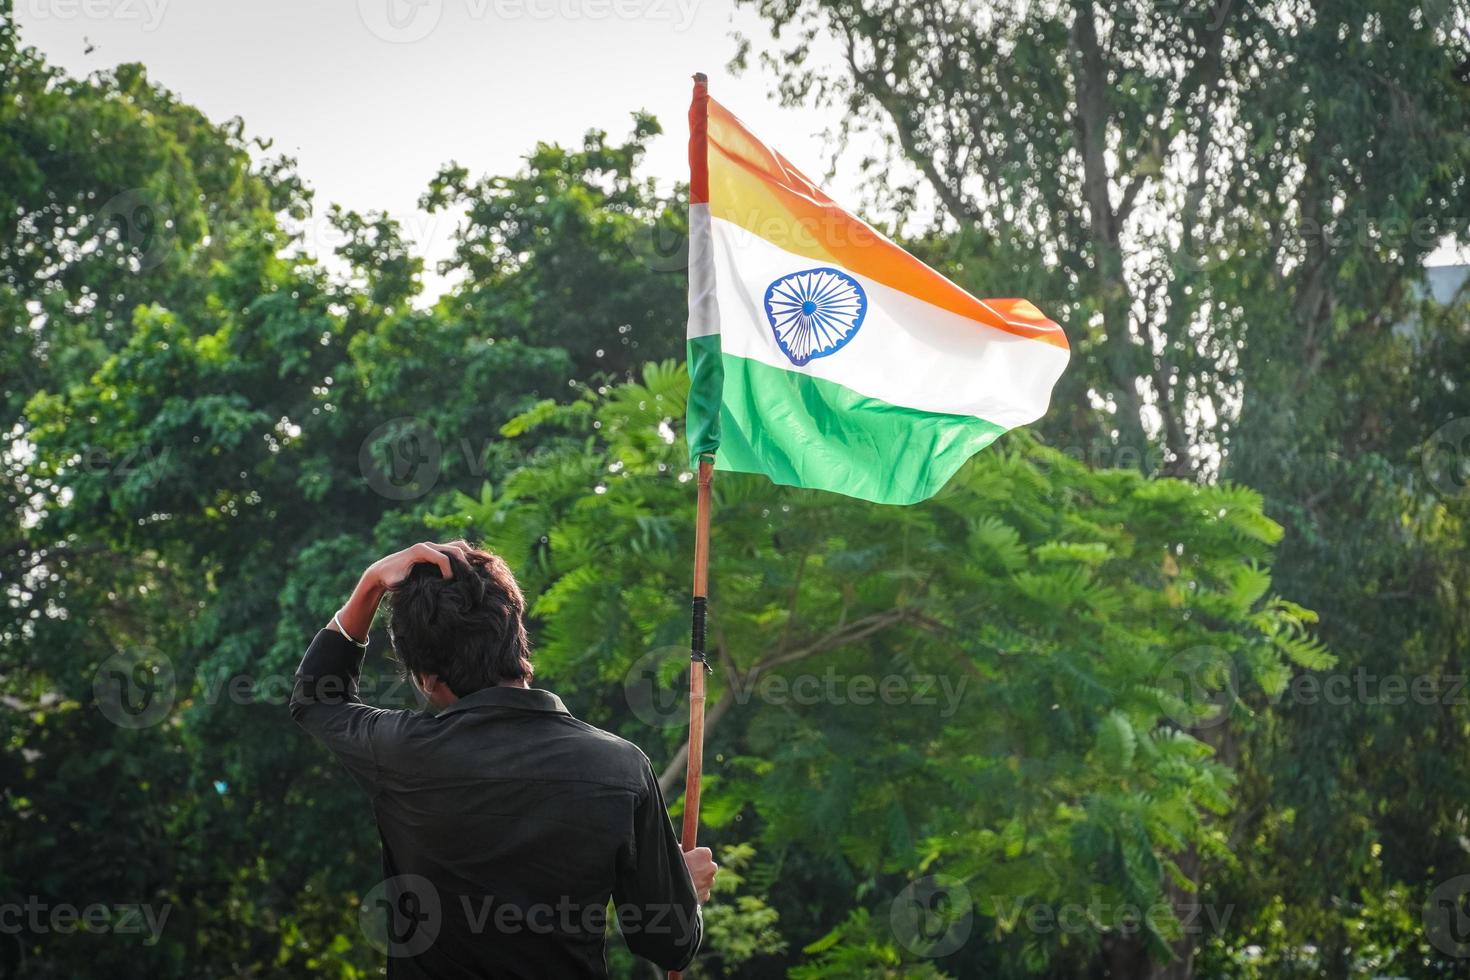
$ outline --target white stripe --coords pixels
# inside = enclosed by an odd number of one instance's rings
[[[715,271],[710,228],[711,218],[708,204],[691,204],[689,211],[689,256],[687,337],[690,339],[720,333],[719,308],[715,291]]]
[[[989,327],[849,271],[867,293],[868,311],[855,336],[841,349],[797,367],[780,348],[764,308],[765,291],[774,280],[824,263],[789,252],[721,218],[712,219],[715,289],[718,298],[722,351],[783,369],[835,382],[868,397],[923,411],[975,416],[1009,429],[1044,416],[1052,389],[1068,362],[1069,351]],[[693,252],[693,217],[691,213],[691,256]]]

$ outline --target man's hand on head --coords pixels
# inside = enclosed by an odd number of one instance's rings
[[[699,902],[704,903],[709,900],[712,887],[718,872],[718,865],[713,861],[711,848],[705,847],[697,847],[691,850],[683,852],[683,857],[694,884]]]
[[[342,633],[354,642],[365,647],[367,634],[380,601],[385,593],[401,585],[417,564],[434,564],[444,579],[453,578],[453,567],[449,557],[451,553],[467,561],[475,549],[465,540],[444,543],[422,542],[379,559],[364,572],[348,602],[340,608],[327,627]]]
[[[392,590],[402,583],[417,564],[435,564],[444,579],[453,578],[453,570],[449,556],[451,552],[467,562],[474,549],[464,540],[445,543],[422,542],[381,558],[364,573],[382,588]]]

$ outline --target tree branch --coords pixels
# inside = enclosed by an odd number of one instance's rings
[[[727,682],[721,695],[707,713],[705,723],[706,736],[735,703],[738,692],[749,692],[758,678],[771,668],[800,660],[839,646],[866,638],[889,626],[908,620],[919,618],[920,614],[915,607],[900,607],[864,617],[830,632],[819,639],[794,650],[775,654],[755,664],[743,677]],[[667,799],[676,787],[687,766],[688,748],[687,740],[677,751],[659,777],[659,784]],[[728,673],[733,674],[721,643],[716,654]]]

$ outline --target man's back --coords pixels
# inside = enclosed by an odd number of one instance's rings
[[[531,689],[493,686],[473,693],[435,715],[372,708],[356,699],[360,652],[338,632],[322,630],[303,659],[292,701],[293,716],[337,755],[371,798],[383,843],[391,977],[604,977],[608,899],[614,900],[630,948],[667,968],[683,967],[694,954],[702,931],[697,900],[648,760],[635,746],[573,718],[553,693]]]

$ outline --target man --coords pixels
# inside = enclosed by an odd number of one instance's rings
[[[606,978],[606,909],[611,898],[630,949],[667,969],[681,969],[690,963],[703,936],[699,903],[707,899],[717,870],[706,847],[682,854],[649,761],[634,745],[573,718],[554,693],[531,688],[532,668],[521,591],[504,560],[461,542],[417,545],[377,561],[363,575],[348,602],[313,640],[297,673],[290,709],[295,720],[336,754],[370,797],[382,841],[385,883],[379,903],[387,914],[390,978]],[[438,713],[379,709],[364,704],[357,695],[362,656],[374,612],[387,595],[391,643],[406,672]]]

